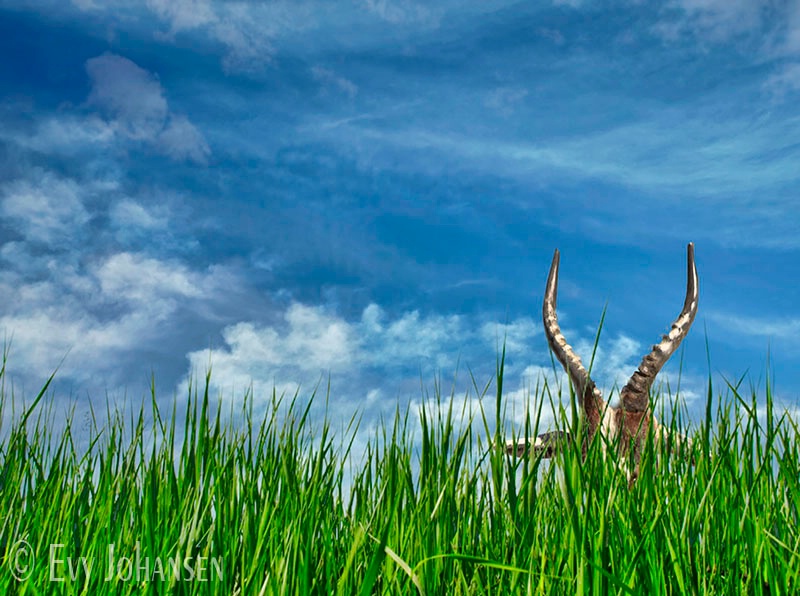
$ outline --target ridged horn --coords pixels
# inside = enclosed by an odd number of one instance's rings
[[[604,410],[604,403],[600,392],[584,367],[579,357],[567,342],[559,327],[556,309],[560,254],[556,248],[547,282],[543,306],[543,320],[545,332],[549,346],[570,377],[580,405],[588,416],[590,435],[594,430],[599,422],[600,413]]]
[[[663,337],[661,342],[653,347],[651,352],[644,357],[640,365],[620,393],[620,397],[622,408],[631,412],[641,412],[646,410],[649,404],[649,391],[658,373],[678,347],[687,334],[697,314],[699,281],[695,264],[693,243],[689,243],[687,250],[687,285],[685,301],[681,313],[672,324],[670,331]]]

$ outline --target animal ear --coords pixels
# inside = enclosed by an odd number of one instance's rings
[[[544,459],[553,457],[560,448],[564,444],[570,440],[570,434],[565,431],[553,431],[538,435],[534,440],[526,439],[515,441],[508,441],[506,444],[506,450],[507,454],[511,455],[515,454],[520,457],[530,452],[535,456],[540,456]]]

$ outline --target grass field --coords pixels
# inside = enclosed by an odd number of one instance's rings
[[[349,464],[357,420],[343,436],[309,416],[310,396],[275,396],[267,413],[252,413],[253,400],[243,396],[242,424],[234,424],[202,386],[191,390],[188,416],[158,410],[154,395],[133,417],[110,409],[93,420],[89,449],[77,449],[70,419],[61,432],[48,430],[55,408],[47,388],[1,432],[0,458],[0,593],[9,594],[540,594],[791,594],[800,592],[800,454],[797,422],[773,409],[771,390],[766,384],[766,415],[757,416],[755,394],[708,386],[706,423],[692,430],[691,457],[661,456],[651,441],[644,453],[641,478],[630,491],[625,478],[594,442],[584,462],[576,445],[551,463],[507,457],[496,445],[511,437],[492,435],[502,427],[502,359],[496,381],[497,395],[482,396],[501,414],[488,421],[478,412],[473,424],[464,423],[452,397],[433,396],[433,408],[401,412],[378,426],[359,460]],[[544,387],[531,403],[550,403]],[[11,397],[2,391],[6,420]],[[552,398],[569,405],[569,394]]]

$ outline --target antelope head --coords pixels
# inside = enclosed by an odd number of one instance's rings
[[[619,407],[613,407],[607,404],[579,358],[567,342],[559,327],[556,310],[559,264],[559,250],[555,251],[547,282],[543,306],[543,323],[549,346],[568,374],[576,395],[586,434],[584,446],[599,432],[603,435],[603,446],[615,445],[622,462],[631,458],[635,467],[629,474],[629,482],[633,482],[638,475],[638,465],[642,447],[652,426],[655,438],[664,438],[667,429],[659,424],[651,410],[649,391],[658,373],[686,336],[695,317],[698,306],[698,278],[694,258],[694,247],[691,242],[688,246],[687,284],[685,301],[681,313],[673,323],[671,329],[643,360],[621,391]],[[521,456],[529,450],[550,458],[562,442],[569,437],[568,432],[559,431],[546,433],[534,438],[507,442],[506,453]],[[673,437],[674,443],[679,444],[682,437]]]

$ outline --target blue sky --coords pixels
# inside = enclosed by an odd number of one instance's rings
[[[681,388],[691,414],[699,417],[708,376],[707,341],[715,384],[744,375],[763,388],[768,352],[779,404],[797,409],[800,353],[800,108],[800,2],[741,0],[482,2],[363,0],[356,2],[153,0],[137,3],[108,0],[0,1],[0,329],[12,340],[7,384],[30,399],[58,366],[56,396],[83,404],[141,398],[153,373],[161,400],[183,399],[187,380],[211,367],[215,392],[235,402],[252,383],[257,403],[274,388],[305,395],[330,375],[332,409],[345,416],[358,409],[368,422],[404,403],[418,404],[440,374],[447,394],[453,381],[462,399],[470,384],[470,371],[481,384],[492,380],[499,343],[507,336],[506,391],[518,422],[527,390],[553,371],[541,324],[541,300],[553,250],[561,249],[560,318],[568,341],[587,359],[603,307],[608,308],[593,375],[604,389],[622,385],[679,312],[685,291],[686,243],[695,242],[701,285],[699,315],[684,346]],[[680,352],[661,377],[676,386]]]

